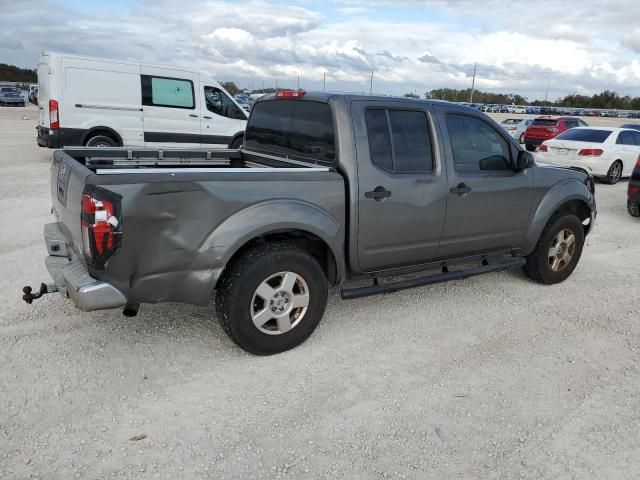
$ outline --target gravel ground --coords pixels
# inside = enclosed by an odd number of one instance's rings
[[[240,352],[226,337],[215,319],[214,309],[172,304],[143,307],[138,317],[125,319],[118,310],[83,314],[58,295],[49,295],[29,307],[20,301],[20,287],[49,279],[44,266],[43,224],[51,220],[48,175],[51,152],[35,146],[36,108],[0,109],[0,266],[0,301],[0,478],[91,479],[116,478],[219,479],[285,478],[304,479],[414,479],[636,479],[640,477],[640,242],[640,222],[626,213],[626,184],[597,186],[599,216],[574,275],[564,283],[550,288],[532,283],[519,272],[497,274],[343,303],[334,290],[324,320],[309,341],[295,350],[265,359]]]

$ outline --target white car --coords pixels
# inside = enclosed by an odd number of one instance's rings
[[[590,127],[577,127],[566,131],[554,138],[543,142],[536,151],[535,158],[537,162],[567,167],[573,166],[585,169],[595,177],[613,185],[623,177],[630,176],[636,162],[640,155],[640,131],[622,128]]]
[[[521,144],[525,143],[524,142],[524,133],[534,119],[530,118],[508,118],[503,121],[500,124],[507,132]]]

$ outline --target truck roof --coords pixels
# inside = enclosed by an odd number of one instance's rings
[[[348,102],[354,100],[377,101],[388,101],[395,102],[400,101],[404,103],[433,104],[439,104],[453,106],[457,108],[466,109],[477,112],[477,110],[467,105],[453,103],[445,100],[425,99],[417,99],[397,96],[342,92],[312,91],[306,91],[302,98],[306,100],[328,103],[335,98],[345,98]],[[266,94],[259,98],[255,103],[277,99],[276,94]]]

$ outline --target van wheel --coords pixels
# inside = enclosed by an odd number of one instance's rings
[[[88,147],[114,147],[118,146],[117,142],[113,139],[104,135],[97,135],[89,138],[85,145]]]
[[[570,276],[579,261],[584,246],[584,231],[583,226],[579,218],[572,214],[562,214],[552,217],[542,234],[534,250],[526,259],[526,263],[524,267],[525,274],[534,281],[545,284],[551,284],[560,283]]]
[[[217,315],[225,331],[238,346],[248,352],[258,355],[269,355],[286,351],[303,343],[315,330],[325,311],[328,292],[328,284],[323,270],[315,258],[305,251],[285,241],[263,245],[250,249],[228,267],[218,284],[216,298]]]
[[[621,161],[617,159],[611,166],[607,173],[605,178],[605,182],[612,185],[617,183],[620,179],[622,177],[623,165]]]
[[[239,136],[233,140],[229,147],[231,149],[240,149],[243,143],[243,136]]]

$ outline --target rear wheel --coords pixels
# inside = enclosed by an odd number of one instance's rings
[[[555,284],[563,281],[571,275],[580,258],[584,243],[584,231],[583,226],[579,218],[572,214],[563,214],[552,217],[542,234],[533,252],[526,258],[527,262],[524,268],[526,275],[533,280],[545,284]]]
[[[216,306],[218,317],[225,331],[236,344],[246,351],[258,355],[269,355],[285,351],[301,344],[312,334],[323,316],[327,301],[328,285],[325,275],[317,260],[308,253],[287,242],[267,244],[250,249],[230,264],[219,283],[216,298]]]
[[[620,179],[622,175],[623,168],[623,164],[620,160],[616,160],[611,166],[607,173],[605,179],[606,183],[611,184],[616,184]]]
[[[628,200],[627,203],[627,209],[629,214],[634,217],[640,217],[640,204]]]
[[[535,151],[536,147],[535,146],[530,144],[526,144],[526,150],[529,151]]]
[[[85,145],[88,147],[115,147],[119,144],[112,138],[105,135],[96,135],[91,137],[86,141]]]

